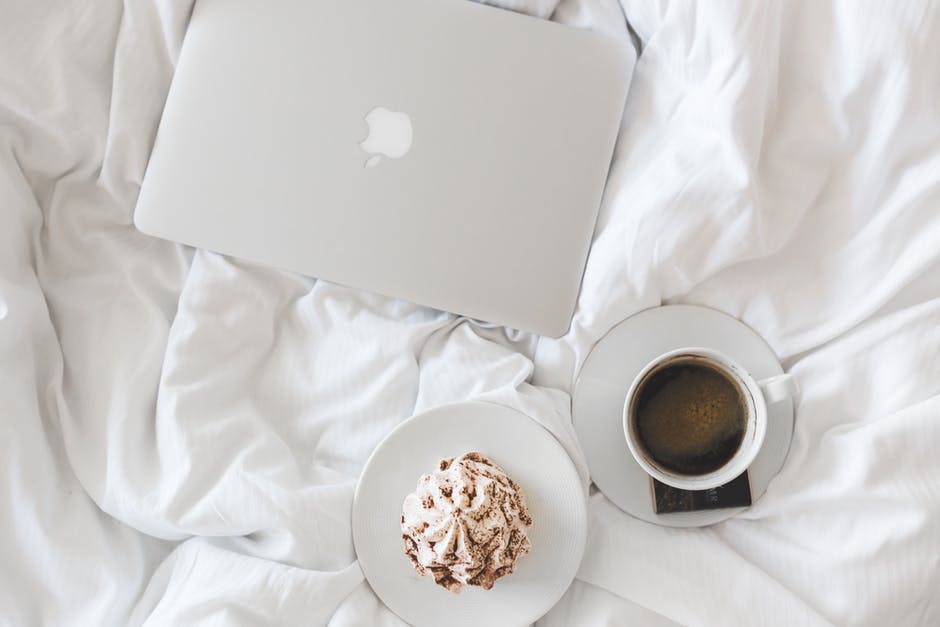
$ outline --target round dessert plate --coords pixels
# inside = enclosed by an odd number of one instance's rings
[[[361,567],[374,592],[398,616],[416,627],[428,626],[467,627],[519,627],[533,623],[557,602],[572,582],[585,548],[587,532],[587,497],[574,464],[558,441],[534,420],[515,410],[490,403],[470,402],[438,407],[404,421],[381,442],[370,457],[362,473],[354,497],[352,517],[353,540]],[[496,581],[490,591],[468,585],[457,595],[435,584],[432,578],[419,576],[404,552],[400,523],[404,498],[415,489],[420,476],[435,470],[440,459],[459,455],[476,450],[498,464],[523,489],[534,524],[527,529],[531,544],[530,552],[519,559],[514,572]]]
[[[758,334],[739,320],[715,310],[698,306],[676,305],[647,309],[618,324],[597,343],[583,365],[576,384],[572,402],[572,420],[594,482],[604,495],[628,514],[645,521],[671,527],[696,527],[714,524],[741,512],[745,507],[662,514],[653,512],[650,478],[631,455],[623,433],[622,409],[627,390],[638,372],[654,358],[668,351],[683,347],[704,347],[726,353],[757,379],[781,374],[783,370],[775,354]],[[793,430],[793,406],[790,398],[768,407],[768,428],[763,446],[748,470],[752,503],[758,500],[781,467],[787,455]]]

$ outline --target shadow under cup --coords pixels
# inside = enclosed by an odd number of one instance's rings
[[[705,356],[694,354],[680,354],[668,358],[652,367],[634,387],[628,410],[629,433],[633,446],[649,465],[667,475],[692,478],[702,477],[718,472],[733,460],[743,445],[754,410],[754,404],[750,394],[736,375],[723,364]]]

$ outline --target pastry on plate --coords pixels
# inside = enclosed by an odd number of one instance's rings
[[[405,498],[402,509],[401,526],[405,552],[420,575],[431,575],[437,584],[456,594],[466,585],[490,589],[496,580],[513,572],[518,559],[530,551],[527,529],[532,523],[523,491],[499,466],[478,452],[469,452],[460,456],[441,460],[436,470],[419,478],[416,490]]]

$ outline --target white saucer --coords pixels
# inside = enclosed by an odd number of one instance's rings
[[[595,484],[613,503],[632,516],[651,523],[673,527],[694,527],[715,524],[738,513],[745,508],[732,508],[656,515],[653,511],[649,476],[632,457],[624,438],[622,423],[622,408],[626,392],[637,373],[651,360],[661,354],[680,347],[695,346],[714,349],[727,354],[758,379],[783,373],[775,353],[751,328],[733,317],[705,307],[678,305],[647,309],[618,324],[596,344],[579,373],[572,402],[573,423]],[[781,467],[787,455],[793,430],[793,405],[790,399],[769,406],[767,433],[763,447],[748,470],[752,502],[756,502]]]
[[[403,422],[381,442],[367,462],[357,486],[352,512],[353,538],[360,565],[371,586],[382,601],[403,620],[415,626],[477,627],[481,625],[518,627],[532,624],[557,602],[572,582],[585,548],[587,532],[587,498],[574,464],[552,435],[531,418],[515,410],[489,403],[472,402],[441,406]],[[430,577],[419,577],[404,553],[400,525],[402,501],[414,489],[420,476],[434,470],[440,459],[459,455],[469,451],[478,451],[499,464],[523,489],[534,522],[530,529],[531,552],[518,561],[515,572],[497,581],[490,591],[468,586],[456,595],[436,585]]]

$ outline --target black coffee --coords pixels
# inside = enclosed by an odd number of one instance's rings
[[[741,445],[746,427],[747,408],[741,388],[726,373],[701,358],[691,356],[677,358],[649,374],[639,387],[633,404],[636,435],[640,445],[662,467],[673,472],[688,475],[701,475],[717,470],[733,457]]]

